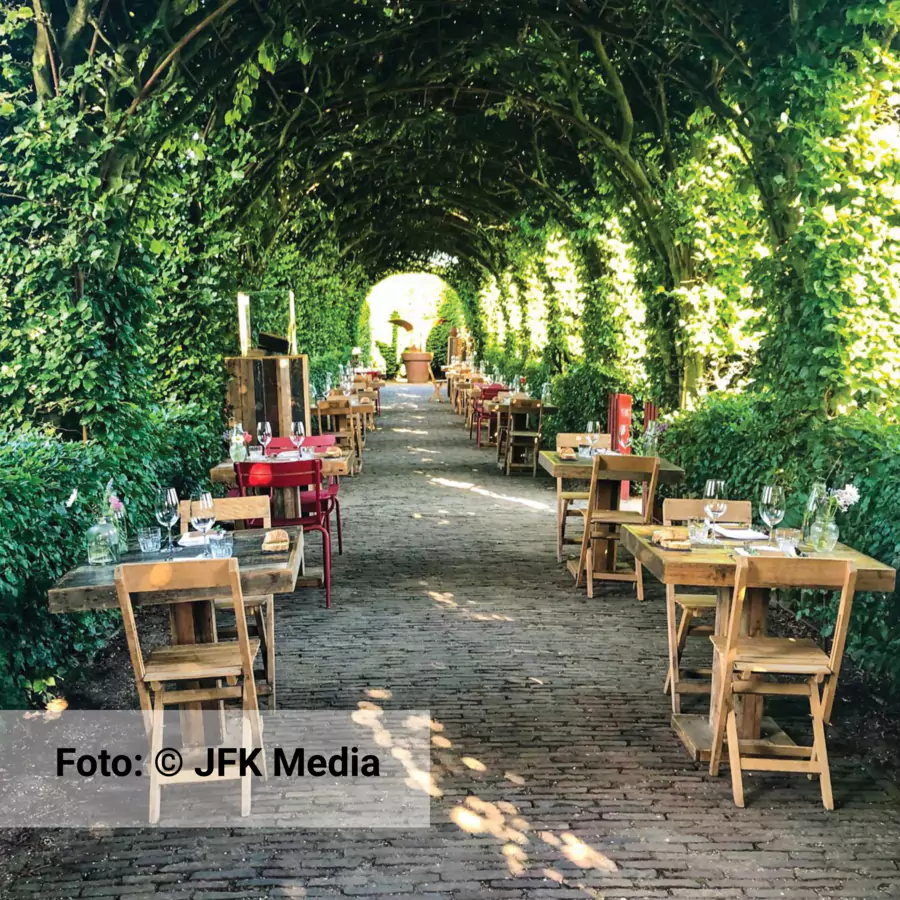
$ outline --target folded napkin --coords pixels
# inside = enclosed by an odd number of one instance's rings
[[[204,546],[205,544],[204,536],[199,532],[187,532],[180,536],[177,543],[182,547],[188,548],[193,547]]]
[[[768,539],[768,536],[751,528],[730,528],[716,524],[713,528],[714,533],[727,539],[742,541],[755,541]]]
[[[766,545],[748,549],[741,547],[735,548],[734,552],[737,555],[748,557],[759,555],[780,556],[784,557],[797,558],[796,550],[784,551],[780,548]]]

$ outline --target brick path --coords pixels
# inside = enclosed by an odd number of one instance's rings
[[[574,590],[553,556],[553,487],[548,478],[499,477],[490,451],[477,451],[448,407],[425,403],[430,389],[400,387],[385,391],[385,409],[360,478],[344,483],[346,553],[335,564],[334,610],[324,611],[320,591],[299,594],[279,607],[280,706],[300,708],[353,708],[372,689],[390,690],[392,708],[428,708],[443,728],[432,761],[444,797],[433,801],[431,829],[407,832],[338,831],[37,833],[7,852],[0,866],[15,875],[3,897],[203,899],[295,897],[538,898],[731,898],[900,897],[900,806],[897,792],[845,758],[832,761],[838,811],[825,814],[816,785],[801,777],[749,778],[747,810],[733,808],[727,775],[715,780],[689,761],[668,725],[668,701],[660,692],[665,651],[663,594],[655,583],[640,606],[631,590],[603,590],[592,602]],[[469,809],[492,821],[494,834],[469,834],[458,808],[468,798]]]

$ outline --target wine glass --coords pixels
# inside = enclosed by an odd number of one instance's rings
[[[204,558],[211,558],[211,553],[209,547],[208,533],[216,521],[215,507],[211,495],[207,492],[192,495],[190,503],[190,521],[195,529],[203,534],[205,547]]]
[[[704,491],[704,510],[709,521],[713,525],[724,515],[727,510],[727,505],[723,497],[725,490],[724,481],[717,479],[709,479],[706,483]],[[713,529],[713,542],[718,544],[719,542]]]
[[[177,494],[174,488],[158,488],[154,510],[155,517],[161,526],[167,528],[168,538],[166,552],[168,558],[175,553],[181,550],[173,544],[172,533],[172,528],[179,518],[179,504]]]
[[[268,421],[258,422],[257,431],[258,440],[263,449],[263,455],[266,455],[267,448],[272,438],[272,431],[270,423]]]
[[[767,485],[762,488],[760,507],[760,514],[762,518],[769,527],[769,537],[771,545],[775,543],[775,527],[783,520],[785,513],[785,493],[782,487],[775,485]]]
[[[290,438],[293,445],[299,451],[304,441],[305,435],[305,428],[303,422],[292,422]]]
[[[619,428],[618,440],[620,453],[625,453],[631,445],[631,439],[628,433],[628,425],[622,424]]]

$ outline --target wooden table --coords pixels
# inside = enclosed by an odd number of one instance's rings
[[[304,541],[302,528],[289,526],[290,546],[285,552],[262,552],[262,542],[269,529],[253,529],[234,532],[234,556],[239,560],[242,592],[246,596],[291,593],[304,569]],[[115,565],[95,566],[83,564],[66,573],[48,593],[50,611],[55,614],[119,608],[114,578]],[[173,644],[211,643],[216,640],[216,631],[214,599],[223,593],[220,589],[195,589],[175,592],[180,599],[192,601],[170,606]],[[182,736],[185,746],[202,746],[209,742],[215,743],[222,737],[214,719],[199,713],[218,711],[218,702],[184,704],[182,712]],[[131,550],[120,557],[119,564],[166,561],[166,553],[145,554],[138,550]],[[155,592],[147,595],[132,594],[134,605],[157,605],[172,599],[173,592]],[[202,553],[202,548],[183,548],[170,563],[177,566],[179,559],[194,559]]]
[[[590,481],[592,474],[592,459],[580,457],[573,461],[561,460],[557,451],[541,451],[539,458],[540,465],[554,478]],[[659,480],[660,484],[677,484],[683,482],[685,478],[684,469],[660,457]],[[601,470],[599,478],[619,481],[638,480],[638,473],[624,473],[606,472]]]
[[[305,572],[303,531],[300,527],[287,527],[291,542],[288,550],[274,553],[263,552],[261,548],[267,529],[251,529],[234,532],[234,555],[239,561],[242,591],[246,595],[256,595],[290,593],[295,589],[299,576]],[[115,565],[91,566],[85,563],[67,572],[48,593],[50,612],[54,614],[119,608],[114,578]],[[120,556],[119,564],[167,561],[165,552],[146,554],[135,548]],[[222,593],[218,591],[180,591],[181,598],[195,600],[194,607],[206,606],[205,601]],[[185,558],[194,559],[203,553],[202,547],[183,548],[172,560],[172,565]],[[148,596],[145,602],[157,604],[172,598],[163,591]],[[191,626],[201,632],[208,626],[207,611],[203,611],[201,618]],[[134,605],[142,605],[142,594],[133,594]]]
[[[664,585],[711,586],[717,589],[717,598],[714,630],[716,635],[725,634],[736,565],[734,550],[741,543],[723,540],[721,545],[697,547],[689,552],[665,551],[650,542],[655,526],[627,526],[622,529],[622,545]],[[777,745],[794,744],[785,732],[771,719],[763,715],[763,696],[737,696],[735,702],[739,733],[743,739],[760,741],[770,754]],[[829,554],[809,554],[814,557],[853,560],[857,570],[856,591],[893,592],[897,573],[893,568],[840,543]],[[708,762],[712,738],[712,703],[709,715],[673,714],[671,723],[695,760]],[[769,589],[754,588],[747,591],[740,632],[752,636],[766,635]],[[718,674],[714,660],[711,698],[715,697]],[[674,617],[670,616],[669,629],[674,628]],[[674,647],[673,634],[668,645]]]

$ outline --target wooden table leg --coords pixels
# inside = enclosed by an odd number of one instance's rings
[[[761,588],[747,588],[740,630],[741,636],[758,637],[766,634],[769,590]],[[736,695],[734,699],[738,731],[741,738],[752,739],[760,739],[762,723],[764,696]],[[759,676],[751,676],[751,681],[758,680]]]
[[[214,602],[209,600],[192,603],[180,603],[170,607],[173,639],[176,644],[194,644],[215,642],[217,638]],[[213,721],[218,721],[222,708],[221,701],[210,701],[203,703],[183,704],[181,718],[182,741],[185,746],[203,746],[216,743],[221,739],[218,726],[213,727]],[[211,686],[213,682],[185,683],[186,688]]]

